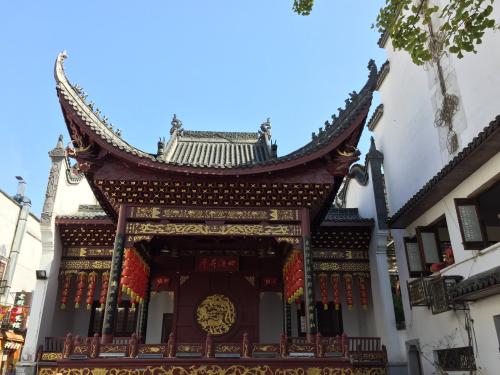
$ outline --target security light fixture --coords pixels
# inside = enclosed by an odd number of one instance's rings
[[[47,274],[46,270],[36,270],[36,279],[39,280],[47,280]]]

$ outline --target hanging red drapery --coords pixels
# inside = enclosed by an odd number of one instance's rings
[[[86,278],[86,273],[82,271],[78,273],[77,277],[77,281],[75,297],[74,298],[75,308],[79,308],[83,297]]]
[[[104,308],[106,302],[107,294],[109,283],[109,271],[108,273],[107,271],[102,274],[101,279],[101,288],[99,301],[101,309],[102,308]]]
[[[368,310],[368,298],[367,283],[367,279],[365,275],[359,273],[358,278],[359,285],[360,301],[361,305],[364,310]]]
[[[61,309],[65,310],[68,301],[69,293],[70,295],[71,283],[72,275],[70,274],[66,274],[68,275],[64,275],[61,292],[60,297],[60,305]]]
[[[335,308],[335,310],[339,310],[341,301],[340,294],[340,275],[335,273],[331,275],[331,279],[333,294],[333,301]]]
[[[351,310],[353,307],[353,279],[351,274],[345,274],[344,277],[345,288],[346,304],[348,309]]]
[[[97,273],[93,271],[89,273],[88,278],[88,282],[86,300],[86,304],[87,310],[90,310],[94,301],[94,297],[97,284]]]
[[[304,267],[303,256],[302,252],[298,250],[294,250],[290,255],[283,268],[283,277],[285,289],[285,296],[288,303],[292,303],[292,302],[300,299],[304,292]]]
[[[321,301],[323,305],[324,310],[328,310],[328,285],[327,287],[328,282],[328,278],[327,274],[323,273],[318,275],[319,281],[320,291],[321,297]]]

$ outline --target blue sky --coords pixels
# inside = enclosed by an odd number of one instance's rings
[[[317,0],[312,14],[307,17],[297,16],[291,9],[292,0],[134,1],[19,1],[3,1],[0,5],[0,134],[2,148],[0,188],[10,194],[16,191],[16,175],[22,175],[28,183],[27,192],[33,203],[33,211],[38,215],[42,208],[50,163],[47,153],[55,144],[59,134],[68,137],[55,91],[53,64],[58,52],[67,49],[66,72],[72,84],[78,83],[116,127],[120,128],[125,140],[146,151],[155,152],[158,137],[167,137],[173,112],[183,121],[185,130],[206,130],[256,131],[267,117],[271,117],[273,138],[277,140],[279,156],[288,153],[308,142],[311,136],[342,105],[349,92],[360,89],[367,79],[367,61],[373,57],[379,66],[385,59],[384,51],[377,47],[378,33],[370,28],[384,0]],[[366,151],[368,135],[366,131],[360,148]]]

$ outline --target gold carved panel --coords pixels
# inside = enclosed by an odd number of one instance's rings
[[[299,225],[271,224],[229,224],[219,225],[195,223],[188,224],[170,223],[166,224],[158,223],[146,223],[127,223],[126,230],[127,234],[158,235],[220,235],[263,236],[301,236],[301,229]]]
[[[243,220],[266,221],[299,221],[299,210],[293,209],[270,209],[266,210],[242,209],[231,210],[227,209],[204,209],[206,210],[183,208],[155,207],[131,207],[130,217],[136,219],[166,219],[173,218],[177,219],[204,220]]]
[[[229,332],[236,322],[236,310],[234,305],[228,297],[220,294],[214,294],[206,297],[197,307],[196,316],[197,322],[204,331],[212,335],[222,335]]]

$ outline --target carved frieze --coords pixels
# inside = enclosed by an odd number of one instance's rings
[[[313,271],[325,271],[346,272],[370,272],[369,262],[315,262],[313,265]]]
[[[218,225],[195,223],[186,224],[172,223],[162,224],[164,223],[151,223],[127,223],[126,230],[127,234],[136,235],[136,234],[147,235],[210,235],[233,236],[237,235],[242,236],[301,236],[301,227],[298,225],[272,224],[232,224]]]
[[[291,209],[271,209],[265,210],[243,209],[190,209],[162,207],[131,207],[130,212],[130,218],[135,219],[178,219],[201,220],[228,220],[263,221],[299,221],[299,210]]]

